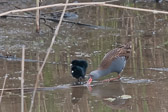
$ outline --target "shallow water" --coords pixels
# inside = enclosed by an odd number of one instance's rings
[[[71,21],[89,24],[95,27],[81,25],[77,25],[69,23],[63,23],[56,39],[52,50],[43,71],[43,79],[40,83],[41,88],[39,88],[36,97],[33,112],[71,112],[124,112],[168,112],[168,86],[168,74],[167,70],[168,66],[168,44],[168,37],[167,39],[168,28],[167,15],[147,13],[148,12],[141,12],[98,6],[90,6],[68,11],[77,14],[78,18],[68,19]],[[53,33],[50,27],[54,28],[57,23],[50,21],[45,22],[41,19],[41,27],[40,34],[35,33],[35,28],[34,19],[26,19],[9,17],[7,18],[0,18],[0,50],[2,55],[10,55],[19,59],[16,60],[0,58],[0,84],[3,84],[5,75],[8,74],[7,81],[5,87],[6,89],[13,88],[20,88],[21,62],[20,63],[22,45],[26,45],[26,59],[28,59],[25,63],[25,89],[25,112],[29,111],[32,94],[37,72],[42,62],[38,62],[36,60],[43,61],[48,47],[50,44]],[[74,59],[84,59],[88,61],[89,65],[87,72],[87,74],[98,67],[103,57],[109,50],[113,49],[122,44],[129,42],[132,41],[132,52],[124,70],[121,75],[122,76],[121,80],[108,83],[93,82],[93,84],[88,87],[85,85],[72,86],[76,80],[71,77],[70,70],[70,62]],[[21,104],[20,90],[16,89],[12,89],[4,92],[0,106],[0,112],[20,112]],[[167,4],[164,0],[162,3],[158,4],[152,1],[149,2],[141,1],[134,3],[130,1],[117,1],[113,3],[129,6],[163,10],[167,10]],[[11,5],[7,8],[7,3],[0,4],[0,13],[9,10],[15,9],[16,4],[23,8],[30,7],[36,5],[29,0],[17,1],[19,0],[14,0],[11,2],[7,2]],[[54,10],[59,10],[62,8],[53,8],[40,11],[42,14],[50,12]],[[43,2],[43,5],[48,4],[56,3],[57,1],[48,0]],[[132,97],[128,99],[121,99],[121,95],[128,95]],[[23,14],[30,16],[27,12]],[[109,98],[113,100],[105,100]],[[88,0],[82,0],[83,2]],[[35,14],[32,11],[31,14]],[[51,16],[49,13],[47,16]]]

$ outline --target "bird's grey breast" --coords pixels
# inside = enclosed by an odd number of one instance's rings
[[[123,57],[119,57],[112,61],[112,62],[109,68],[108,68],[110,72],[115,72],[120,73],[124,68],[126,64],[126,60],[125,56],[121,56]]]

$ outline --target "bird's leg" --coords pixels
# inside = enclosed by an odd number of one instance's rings
[[[87,85],[90,85],[93,79],[92,80],[91,76],[87,82]]]
[[[81,85],[85,83],[83,81],[85,80],[81,77],[80,76],[76,83],[77,85]]]
[[[101,82],[105,82],[118,81],[119,80],[121,76],[120,77],[120,73],[117,77],[113,78],[106,79]]]
[[[81,82],[83,80],[82,77],[79,77],[78,82]]]

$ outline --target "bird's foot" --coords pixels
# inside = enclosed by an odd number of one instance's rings
[[[119,81],[120,77],[119,75],[118,77],[107,79],[103,80],[102,83],[106,82]]]
[[[86,83],[82,81],[76,81],[78,82],[74,82],[73,85],[82,85]]]
[[[74,85],[81,85],[85,84],[85,82],[84,78],[80,77],[75,83],[74,81]]]

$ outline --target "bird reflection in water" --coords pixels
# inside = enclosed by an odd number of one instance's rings
[[[81,98],[82,98],[85,93],[86,95],[87,89],[86,87],[72,87],[72,91],[71,100],[72,104],[77,104]]]
[[[129,100],[127,99],[123,99],[119,97],[123,95],[127,93],[125,93],[124,85],[120,82],[113,82],[111,83],[106,83],[106,86],[104,83],[102,87],[102,85],[96,85],[93,87],[92,88],[91,95],[96,97],[96,100],[101,100],[103,103],[112,108],[115,109],[127,108],[128,109],[127,105],[129,102]],[[104,100],[109,98],[114,99],[114,101],[106,100]]]

